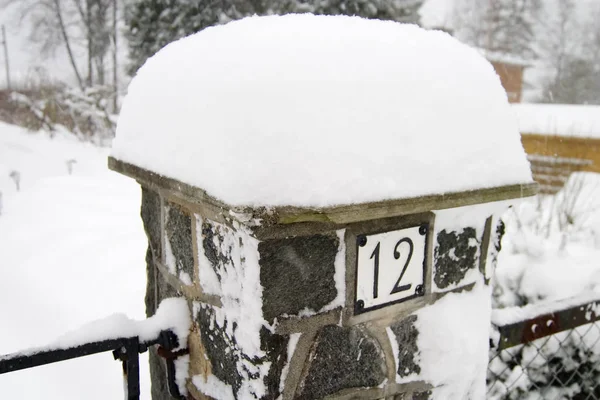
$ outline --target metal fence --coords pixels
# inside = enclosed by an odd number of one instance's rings
[[[74,347],[66,348],[31,349],[12,354],[0,355],[0,374],[8,373],[16,371],[104,352],[112,352],[114,359],[122,362],[124,381],[125,399],[130,400],[139,400],[140,396],[139,369],[139,354],[147,351],[150,346],[157,346],[157,353],[166,359],[167,386],[172,398],[179,399],[185,399],[180,393],[175,377],[175,367],[174,360],[178,357],[187,353],[187,349],[176,350],[179,345],[179,340],[176,334],[168,330],[160,332],[156,338],[146,341],[141,341],[138,336],[111,339],[100,341],[83,343]]]
[[[487,398],[495,400],[504,399],[546,400],[573,399],[600,399],[600,301],[588,302],[576,304],[572,302],[562,308],[530,317],[531,313],[523,312],[529,317],[495,327],[491,345],[487,377]]]

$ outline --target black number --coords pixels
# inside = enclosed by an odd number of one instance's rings
[[[409,253],[400,275],[390,294],[394,294],[405,291],[410,290],[413,284],[408,284],[400,286],[403,277],[406,272],[412,256],[414,248],[413,241],[409,238],[405,237],[398,241],[394,248],[394,258],[398,260],[401,256],[401,255],[398,249],[402,243],[407,243],[409,246]],[[369,259],[374,259],[374,270],[373,293],[373,297],[374,299],[378,297],[379,262],[380,252],[380,242],[378,242]]]
[[[373,252],[370,258],[371,259],[375,258],[374,259],[374,275],[373,294],[373,298],[377,298],[378,296],[378,287],[379,265],[379,258],[380,244],[379,241]]]
[[[394,258],[399,260],[400,256],[400,252],[398,251],[398,247],[403,243],[408,243],[409,247],[409,252],[407,260],[395,285],[393,289],[390,294],[393,294],[408,290],[413,286],[410,284],[399,286],[402,279],[407,269],[411,259],[413,252],[414,245],[410,238],[406,237],[398,241],[394,249]]]

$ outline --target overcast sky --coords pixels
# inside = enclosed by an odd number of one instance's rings
[[[47,58],[41,57],[37,46],[29,42],[28,38],[30,27],[27,20],[21,20],[20,15],[15,6],[0,11],[0,24],[5,25],[7,40],[10,66],[11,80],[14,84],[21,84],[30,77],[36,74],[35,70],[39,67],[47,71],[50,75],[59,79],[74,82],[72,71],[67,60],[64,56],[62,48],[58,50],[55,57]],[[6,73],[4,52],[0,52],[0,87],[5,87],[6,83]]]

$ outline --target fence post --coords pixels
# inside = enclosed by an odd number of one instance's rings
[[[483,331],[486,336],[480,339],[480,356],[487,361],[490,292],[486,287],[502,231],[492,218],[493,202],[488,216],[479,209],[468,218],[468,208],[454,207],[473,203],[473,197],[491,200],[534,193],[535,186],[517,186],[501,190],[457,195],[454,203],[443,200],[443,196],[411,200],[409,214],[399,205],[402,201],[387,201],[375,211],[380,218],[372,219],[375,205],[365,204],[350,211],[342,207],[327,212],[328,223],[319,222],[320,214],[304,214],[303,222],[288,223],[294,216],[279,212],[277,220],[254,227],[242,218],[233,217],[238,211],[188,195],[196,190],[181,182],[162,177],[112,158],[111,168],[136,178],[142,185],[142,217],[150,240],[147,307],[150,311],[163,297],[184,296],[191,302],[194,325],[189,339],[190,359],[188,389],[198,400],[217,386],[230,391],[243,390],[243,386],[266,382],[269,396],[283,395],[283,399],[358,395],[373,399],[404,394],[426,399],[434,388],[431,366],[420,362],[434,362],[433,353],[456,352],[455,341],[475,330]],[[227,304],[231,299],[206,293],[201,281],[217,271],[222,285],[234,285],[242,303]],[[464,225],[456,226],[451,216],[462,209]],[[164,387],[163,372],[152,376],[155,387]],[[265,221],[270,217],[254,209],[252,215]],[[461,314],[483,310],[483,314],[467,316],[460,322]],[[155,357],[153,371],[165,369]],[[242,340],[257,338],[257,348]],[[447,320],[443,313],[454,316],[458,321]],[[452,357],[459,357],[469,349],[462,349]],[[469,362],[478,355],[472,354],[463,361]],[[426,342],[434,348],[420,348]],[[248,294],[255,293],[259,301]]]

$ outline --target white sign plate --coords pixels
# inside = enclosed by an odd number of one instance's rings
[[[393,231],[370,235],[358,235],[357,240],[357,277],[355,310],[358,313],[381,307],[388,304],[404,301],[424,294],[424,288],[426,239],[428,227],[425,223],[424,225]]]

